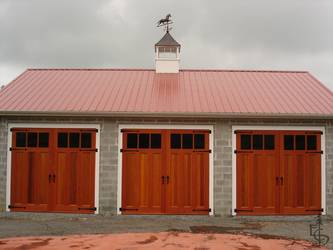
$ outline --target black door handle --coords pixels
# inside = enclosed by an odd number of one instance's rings
[[[280,181],[281,185],[283,185],[284,179],[283,177],[280,177]]]
[[[167,181],[167,184],[169,184],[169,176],[166,177]]]
[[[276,177],[276,185],[279,185],[279,177]]]
[[[166,177],[162,176],[161,178],[162,180],[162,184],[164,184],[164,178]]]
[[[50,173],[48,176],[48,180],[50,184],[51,183],[51,179],[52,177]]]
[[[56,178],[55,174],[53,174],[53,183],[55,183],[55,178]]]

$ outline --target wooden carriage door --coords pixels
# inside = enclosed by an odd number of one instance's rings
[[[209,210],[209,131],[173,130],[168,132],[167,148],[166,175],[166,196],[165,198],[166,202],[165,206],[166,213],[173,214],[208,214]]]
[[[95,180],[96,130],[68,129],[57,129],[56,132],[55,158],[55,162],[52,174],[52,184],[53,210],[57,211],[83,213],[93,213],[96,209],[94,206],[95,200],[95,196],[94,192],[95,188]]]
[[[320,132],[288,131],[290,132],[285,132],[280,136],[283,143],[281,150],[281,212],[285,214],[317,214],[321,212],[321,152]]]
[[[13,211],[47,211],[49,208],[49,170],[52,163],[52,156],[50,148],[50,143],[52,139],[50,131],[45,129],[12,129],[12,143],[11,154],[12,159],[11,166],[11,195],[9,208]]]
[[[145,214],[162,213],[163,201],[163,185],[164,181],[163,176],[163,164],[165,164],[164,143],[164,133],[160,130],[122,130],[123,134],[122,165],[122,206],[121,210],[123,214]]]
[[[278,135],[273,131],[237,131],[236,160],[237,195],[236,206],[236,210],[238,214],[273,214],[278,212],[278,199],[279,191],[277,183],[279,174],[279,146]]]

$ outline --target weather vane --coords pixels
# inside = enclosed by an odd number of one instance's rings
[[[166,33],[167,32],[169,32],[172,28],[168,26],[173,23],[171,19],[169,18],[171,18],[171,14],[167,14],[165,18],[160,19],[157,24],[157,27],[165,26]]]

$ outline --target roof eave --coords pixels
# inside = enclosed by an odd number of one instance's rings
[[[200,113],[188,112],[184,113],[176,112],[178,113],[172,112],[73,112],[51,111],[0,111],[0,116],[45,116],[66,117],[70,116],[81,117],[146,117],[155,117],[162,118],[160,117],[171,118],[236,118],[249,119],[253,118],[272,119],[276,118],[289,119],[325,119],[329,120],[333,119],[333,114],[295,114],[275,113],[277,114],[269,113],[207,113]]]

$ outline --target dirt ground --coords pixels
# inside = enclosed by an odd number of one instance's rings
[[[0,249],[127,249],[194,249],[198,250],[217,249],[255,250],[264,249],[320,249],[311,243],[315,240],[309,233],[309,225],[314,223],[315,217],[310,216],[302,217],[222,217],[196,216],[116,216],[52,214],[0,213]],[[331,239],[327,247],[333,250],[333,219],[323,216],[323,228],[322,233],[328,235]]]
[[[117,249],[149,249],[153,250],[160,249],[180,249],[211,250],[215,249],[224,250],[258,250],[262,249],[279,250],[300,250],[309,249],[313,250],[326,249],[314,246],[310,242],[278,239],[263,239],[259,237],[252,237],[245,235],[221,234],[199,234],[171,232],[165,232],[161,233],[132,233],[118,234],[96,235],[90,235],[46,237],[29,237],[2,239],[0,241],[0,249],[43,249],[47,250],[56,249],[98,249],[102,250]]]

